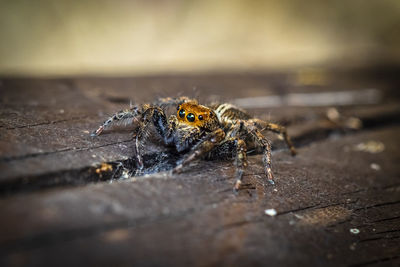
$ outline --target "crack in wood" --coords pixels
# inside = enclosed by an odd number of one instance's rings
[[[354,209],[354,211],[367,210],[367,209],[376,208],[382,207],[390,205],[395,205],[400,204],[400,200],[397,201],[390,202],[386,202],[373,205],[363,207]]]
[[[373,223],[387,221],[393,220],[400,219],[400,216],[395,216],[397,217],[393,217],[381,219],[373,221],[371,222]]]
[[[277,216],[284,215],[290,213],[291,213],[308,210],[311,209],[315,209],[315,210],[328,208],[331,207],[343,205],[352,204],[356,203],[358,201],[352,201],[350,202],[346,202],[334,203],[322,206],[321,205],[320,207],[321,203],[318,204],[305,207],[281,212],[278,212]]]
[[[17,129],[34,127],[48,125],[56,124],[66,122],[78,120],[86,119],[90,117],[91,116],[83,116],[79,117],[74,117],[66,119],[56,120],[52,121],[48,121],[39,123],[31,124],[20,125],[12,127],[3,127],[7,130],[12,130]]]
[[[391,256],[393,257],[388,257],[380,258],[373,260],[365,262],[359,263],[348,265],[350,267],[360,267],[370,265],[376,264],[380,263],[394,260],[399,259],[400,259],[400,256]]]
[[[302,207],[294,209],[286,210],[288,211],[278,212],[276,216],[278,216],[285,215],[285,214],[297,212],[306,210],[311,209],[317,207],[318,207],[319,204],[314,204],[316,205],[305,206],[307,207]]]
[[[370,238],[364,239],[357,241],[360,243],[368,242],[372,241],[381,240],[391,240],[400,238],[400,236],[390,236],[392,237],[382,236],[384,237],[380,237]]]
[[[43,152],[27,154],[22,156],[8,157],[4,157],[0,158],[0,161],[7,162],[21,160],[40,156],[49,155],[66,152],[72,151],[77,152],[100,148],[110,146],[116,145],[133,141],[132,137],[131,139],[115,142],[105,144],[96,146],[86,147],[73,147],[65,148],[54,151]]]
[[[396,229],[394,230],[390,230],[378,232],[375,232],[373,233],[374,235],[381,234],[393,233],[400,232],[400,229]]]

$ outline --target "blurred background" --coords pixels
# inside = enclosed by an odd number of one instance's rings
[[[331,1],[315,0],[303,1],[297,0],[267,1],[245,0],[196,1],[192,0],[126,0],[102,1],[2,0],[0,4],[0,75],[15,76],[119,75],[192,72],[259,70],[284,70],[307,66],[353,67],[386,63],[393,64],[400,62],[400,0],[373,0]]]

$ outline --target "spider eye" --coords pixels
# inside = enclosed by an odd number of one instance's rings
[[[180,108],[180,106],[177,106],[177,110],[181,109]]]
[[[199,115],[198,118],[199,120],[203,120],[203,116],[201,115]]]
[[[187,116],[187,120],[190,122],[194,122],[195,120],[195,115],[193,113],[189,113]]]
[[[185,116],[185,110],[183,109],[182,108],[179,112],[179,116],[180,118],[184,118]]]

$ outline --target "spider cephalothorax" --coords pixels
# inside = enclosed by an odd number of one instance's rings
[[[205,106],[197,104],[197,101],[189,101],[183,103],[177,107],[178,112],[177,113],[177,118],[180,123],[183,123],[193,127],[197,127],[210,130],[214,130],[220,126],[217,116],[213,110]]]
[[[259,119],[253,118],[244,111],[230,104],[215,104],[208,107],[199,104],[196,100],[185,97],[178,98],[164,98],[152,104],[146,104],[118,112],[103,123],[92,135],[99,135],[105,129],[115,124],[134,124],[136,133],[136,156],[138,168],[143,169],[143,145],[146,140],[148,127],[153,125],[165,145],[174,147],[178,153],[182,154],[182,158],[176,165],[172,172],[180,172],[184,166],[198,158],[228,158],[233,156],[236,164],[236,180],[233,190],[239,190],[244,169],[247,165],[247,149],[256,147],[262,149],[266,175],[269,183],[274,183],[271,165],[271,144],[262,134],[262,130],[268,130],[282,135],[293,155],[297,154],[284,127],[275,124],[263,121]],[[165,109],[171,106],[176,106],[177,113],[168,118],[165,114]]]

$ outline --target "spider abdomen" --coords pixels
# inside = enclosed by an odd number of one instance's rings
[[[225,104],[220,104],[214,107],[214,111],[217,115],[220,120],[220,121],[225,120],[246,120],[251,119],[251,116],[248,114],[243,110],[233,105],[228,103],[223,103]]]

